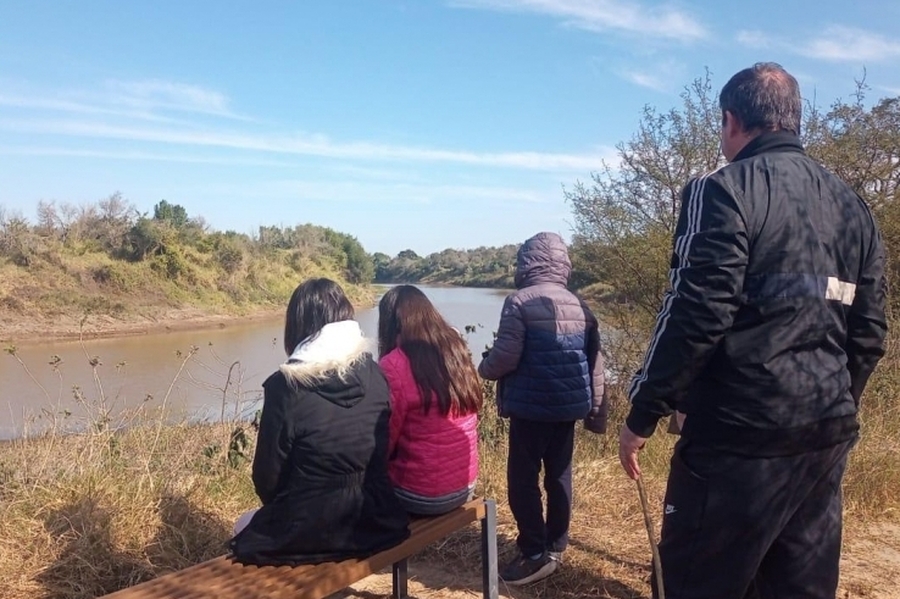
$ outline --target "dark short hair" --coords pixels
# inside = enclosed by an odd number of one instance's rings
[[[294,290],[287,307],[284,334],[284,349],[289,356],[302,341],[318,333],[326,324],[353,319],[354,309],[340,285],[327,278],[317,278],[305,281]]]
[[[799,86],[795,78],[776,62],[760,62],[735,74],[724,86],[719,97],[719,102],[722,112],[724,125],[724,114],[727,110],[738,119],[744,131],[788,131],[800,135],[802,108]]]

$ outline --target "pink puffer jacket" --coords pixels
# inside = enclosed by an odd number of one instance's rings
[[[477,413],[462,416],[441,415],[434,400],[427,415],[423,412],[422,402],[408,359],[399,347],[381,358],[379,363],[388,381],[391,398],[389,473],[394,486],[425,497],[438,497],[466,489],[475,482],[478,472]]]

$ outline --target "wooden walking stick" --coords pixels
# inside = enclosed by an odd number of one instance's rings
[[[645,525],[647,531],[652,554],[652,558],[655,575],[658,594],[658,599],[665,599],[662,571],[662,567],[653,524],[646,494],[641,478],[637,478],[636,482],[639,494]]]

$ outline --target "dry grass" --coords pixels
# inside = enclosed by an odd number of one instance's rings
[[[87,599],[223,554],[234,518],[256,503],[249,475],[249,463],[236,453],[236,465],[229,464],[224,449],[238,424],[162,426],[161,414],[132,414],[129,428],[117,434],[99,418],[89,433],[66,434],[60,429],[45,436],[0,444],[0,516],[4,525],[0,537],[0,596],[9,599],[42,598]],[[521,599],[594,597],[623,599],[649,596],[649,548],[635,485],[623,475],[615,457],[616,435],[597,436],[579,429],[574,468],[575,503],[570,546],[559,574],[521,590],[502,588],[504,595]],[[891,429],[890,418],[870,416],[847,479],[849,556],[842,596],[878,597],[879,580],[871,581],[862,574],[872,572],[873,546],[889,551],[900,536],[870,536],[870,524],[894,517],[898,501],[896,492],[897,440],[881,436]],[[415,595],[421,599],[478,596],[480,559],[479,529],[473,526],[418,555],[412,562]],[[505,499],[506,422],[499,420],[489,404],[482,419],[482,460],[479,492],[498,499],[500,561],[514,553],[515,528]],[[660,506],[672,436],[659,434],[642,459],[652,505]],[[390,594],[383,576],[342,595],[372,598]],[[900,567],[887,566],[876,575],[882,581],[900,573]],[[621,418],[621,403],[615,411],[612,432]]]

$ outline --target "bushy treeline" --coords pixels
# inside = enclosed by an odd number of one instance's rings
[[[291,227],[260,227],[257,235],[212,230],[201,217],[190,217],[184,207],[163,200],[154,206],[152,214],[142,214],[118,193],[98,202],[80,205],[41,201],[38,206],[36,223],[0,208],[0,267],[6,275],[0,285],[0,307],[25,315],[51,313],[66,303],[96,312],[126,313],[137,304],[155,304],[218,310],[281,303],[301,278],[308,276],[330,276],[352,285],[370,283],[375,273],[372,261],[355,237],[324,227],[308,224]]]
[[[409,249],[402,251],[393,258],[383,253],[376,253],[372,258],[375,270],[375,283],[432,283],[476,287],[487,287],[510,288],[514,286],[514,280],[517,245],[506,245],[499,247],[482,247],[467,250],[447,249],[422,257]]]

